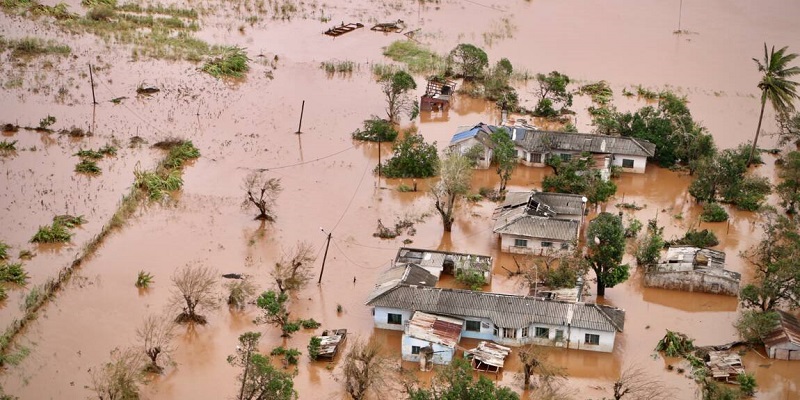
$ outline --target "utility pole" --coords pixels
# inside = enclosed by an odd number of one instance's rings
[[[323,259],[322,266],[318,282],[318,284],[321,284],[321,281],[324,271],[325,264],[327,256],[328,250],[330,244],[332,233],[327,233],[327,241]],[[320,227],[320,230],[324,233],[325,233],[324,229]]]
[[[93,97],[93,105],[99,104],[96,101],[94,86],[93,75],[92,66],[90,63],[89,65],[90,79],[92,95]]]
[[[678,33],[681,33],[681,26],[682,8],[682,4],[683,0],[680,0],[679,9],[679,14],[678,29]]]
[[[378,143],[378,167],[377,165],[378,173],[378,187],[380,188],[381,168],[381,138],[379,138]]]
[[[304,106],[305,100],[303,100],[302,103],[301,108],[301,112],[299,124],[296,134],[300,134],[301,132],[302,121],[304,112]]]

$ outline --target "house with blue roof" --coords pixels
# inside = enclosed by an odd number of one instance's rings
[[[501,127],[488,125],[482,122],[472,127],[466,126],[459,127],[457,132],[451,139],[449,146],[450,151],[456,151],[463,155],[468,153],[473,147],[478,146],[483,150],[478,158],[476,168],[486,169],[490,166],[493,154],[493,144],[489,136]]]

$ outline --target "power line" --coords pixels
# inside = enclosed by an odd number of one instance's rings
[[[350,150],[356,147],[355,145],[349,147],[331,154],[324,156],[311,160],[290,164],[273,167],[262,168],[258,168],[254,169],[260,172],[270,171],[294,167],[311,163],[323,160],[340,154]]]
[[[370,164],[368,160],[365,164],[364,172],[362,174],[361,178],[348,203],[345,209],[339,219],[331,230],[332,232],[337,228],[339,224],[343,219],[352,204],[353,201],[358,192],[359,189],[363,181]]]
[[[383,264],[379,265],[375,267],[369,267],[358,263],[354,261],[350,258],[347,255],[338,245],[336,240],[333,240],[334,247],[351,263],[358,267],[362,269],[373,270],[383,267]]]

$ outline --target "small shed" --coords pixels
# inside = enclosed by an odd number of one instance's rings
[[[773,359],[792,360],[800,360],[800,323],[796,317],[784,311],[777,311],[779,315],[779,323],[774,330],[764,337],[764,341],[768,356]]]
[[[740,357],[738,354],[732,354],[726,351],[710,351],[707,356],[706,364],[710,371],[711,375],[715,380],[729,382],[736,382],[738,375],[746,373]]]
[[[421,97],[420,106],[420,111],[441,111],[449,109],[450,101],[452,95],[455,91],[456,86],[456,82],[444,79],[436,78],[432,78],[427,83],[425,94]]]
[[[511,353],[511,348],[490,342],[481,341],[476,348],[469,350],[465,350],[464,357],[469,360],[472,366],[475,370],[489,372],[498,373],[503,369],[505,358]]]
[[[321,340],[318,358],[323,358],[330,359],[334,358],[340,348],[346,340],[347,333],[347,329],[334,329],[330,330],[324,330],[321,336],[315,336]]]
[[[409,321],[402,337],[402,359],[406,361],[421,361],[420,357],[426,357],[422,366],[430,362],[436,364],[449,364],[452,360],[456,350],[456,346],[461,338],[464,320],[436,315],[416,311]]]

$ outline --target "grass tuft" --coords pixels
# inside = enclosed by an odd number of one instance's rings
[[[154,282],[153,275],[147,272],[143,271],[139,271],[135,285],[137,288],[141,288],[145,289],[149,287],[149,285]]]
[[[72,235],[63,224],[54,223],[49,226],[40,226],[37,232],[31,240],[31,242],[38,243],[62,243],[69,242]]]
[[[395,41],[388,46],[384,52],[384,55],[396,61],[406,64],[410,72],[423,74],[430,73],[438,75],[444,73],[446,69],[446,62],[444,58],[438,54],[413,41]]]
[[[0,265],[0,282],[4,282],[13,283],[20,285],[24,285],[27,281],[29,277],[27,273],[24,269],[21,263],[4,263]]]
[[[225,47],[221,48],[217,56],[207,61],[201,70],[217,78],[228,77],[242,77],[249,69],[248,63],[250,60],[247,56],[245,49],[236,46],[232,47]]]
[[[79,173],[83,173],[91,175],[101,174],[101,170],[95,161],[88,159],[83,159],[75,166],[75,171]]]

